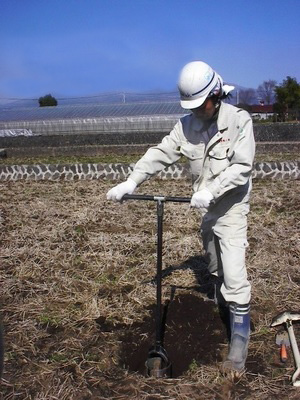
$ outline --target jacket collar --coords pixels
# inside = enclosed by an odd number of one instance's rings
[[[228,119],[226,113],[226,104],[222,102],[221,101],[220,108],[217,122],[218,128],[218,129],[221,133],[226,130],[228,129]]]

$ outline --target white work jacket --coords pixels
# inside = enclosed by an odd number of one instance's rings
[[[137,162],[133,171],[130,176],[138,185],[165,168],[179,160],[181,156],[185,156],[189,161],[192,174],[193,188],[195,192],[207,187],[214,197],[213,203],[217,203],[222,198],[229,196],[231,205],[235,192],[238,196],[238,202],[247,201],[249,192],[251,188],[251,173],[255,151],[255,146],[251,116],[245,111],[229,104],[221,102],[217,120],[215,126],[215,132],[206,133],[206,139],[200,132],[202,124],[192,113],[181,118],[170,133],[164,137],[161,143],[149,149],[141,159]],[[241,197],[241,191],[246,195]]]

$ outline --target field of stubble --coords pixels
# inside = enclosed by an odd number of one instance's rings
[[[223,375],[219,369],[226,346],[226,334],[215,305],[211,300],[203,272],[202,245],[198,233],[200,219],[198,213],[184,204],[165,204],[163,266],[165,270],[163,284],[163,301],[168,309],[166,346],[176,373],[174,379],[155,380],[142,375],[148,347],[153,342],[154,324],[156,249],[156,209],[154,203],[131,201],[118,204],[106,201],[105,194],[114,183],[107,181],[80,181],[76,182],[14,182],[0,184],[1,283],[1,312],[5,329],[5,368],[1,388],[3,400],[24,399],[57,400],[110,399],[152,400],[229,399],[299,399],[299,389],[291,387],[290,379],[295,367],[291,351],[286,365],[280,363],[275,338],[276,330],[269,327],[273,316],[287,309],[300,311],[300,181],[254,181],[249,225],[247,261],[249,278],[252,284],[252,333],[246,372],[237,379]],[[187,196],[191,195],[189,183],[182,181],[162,181],[154,179],[140,187],[139,193]],[[300,328],[296,325],[296,334],[300,345]]]

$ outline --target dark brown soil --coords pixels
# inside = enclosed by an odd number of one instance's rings
[[[226,342],[226,329],[221,320],[218,312],[218,308],[211,302],[206,302],[202,299],[190,293],[178,295],[175,299],[165,306],[166,315],[166,319],[164,341],[164,347],[168,355],[172,365],[172,377],[176,378],[180,376],[194,365],[209,364],[214,363],[221,360],[221,348]],[[152,318],[147,318],[142,325],[134,326],[129,330],[120,335],[122,342],[122,349],[120,357],[123,366],[130,371],[134,371],[145,374],[145,362],[148,356],[148,350],[155,342],[155,318],[153,314]],[[144,334],[151,334],[146,340],[143,340]]]
[[[222,362],[227,351],[228,343],[228,317],[223,309],[210,300],[206,301],[195,293],[190,292],[186,293],[182,292],[162,305],[163,315],[162,327],[163,331],[163,347],[166,351],[172,366],[172,378],[180,377],[197,366],[204,365],[215,365]],[[146,375],[145,362],[149,356],[149,351],[155,343],[156,332],[155,317],[156,304],[149,309],[150,315],[141,322],[132,324],[130,328],[120,325],[112,326],[102,318],[96,319],[101,332],[110,332],[116,334],[121,342],[119,360],[120,367],[131,372],[136,372],[142,375]],[[247,371],[255,373],[263,372],[265,366],[257,354],[254,358],[249,356],[247,362]]]

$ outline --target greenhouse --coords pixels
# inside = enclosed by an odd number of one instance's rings
[[[186,110],[183,110],[178,102],[173,101],[171,102],[152,102],[105,104],[69,105],[59,105],[55,107],[33,107],[11,108],[2,106],[0,109],[0,136],[37,135],[76,134],[115,132],[159,132],[166,132],[170,131],[178,119],[187,113]]]

